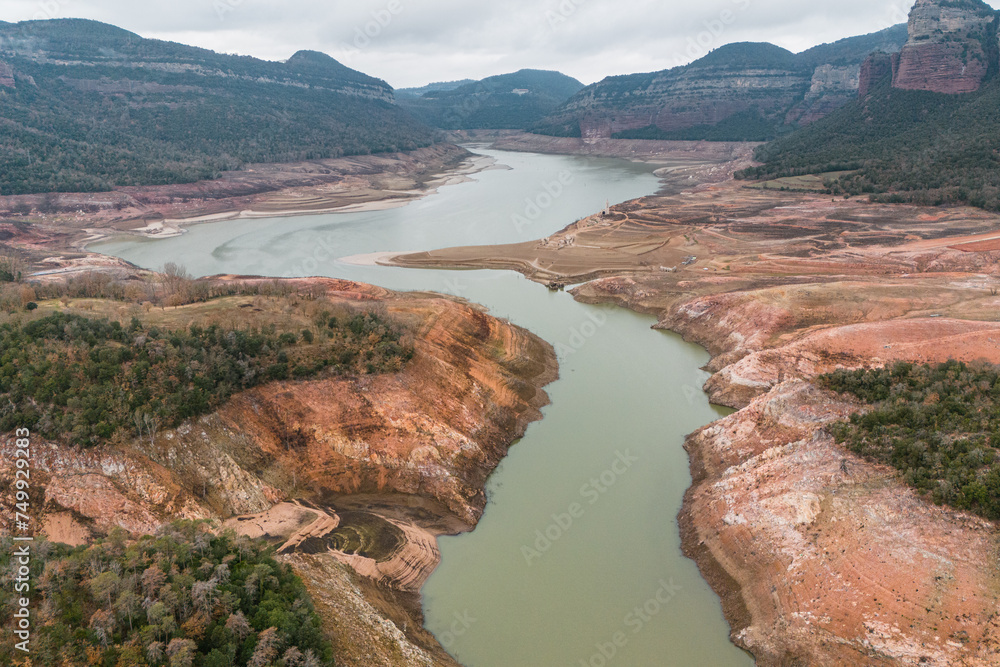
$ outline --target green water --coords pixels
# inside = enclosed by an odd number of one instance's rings
[[[423,590],[427,625],[466,667],[745,666],[753,661],[730,643],[720,604],[693,564],[681,555],[676,517],[690,480],[683,436],[722,415],[701,391],[708,354],[674,335],[650,330],[653,319],[611,307],[586,306],[511,273],[427,271],[349,265],[335,258],[388,250],[423,250],[456,245],[507,243],[542,237],[602,208],[606,200],[621,202],[654,192],[658,184],[649,167],[613,160],[476,150],[510,167],[476,174],[474,182],[450,186],[420,201],[388,211],[200,224],[172,240],[108,242],[92,248],[154,270],[173,260],[195,274],[325,275],[363,281],[401,290],[433,290],[467,297],[552,342],[560,353],[561,379],[547,388],[553,402],[489,480],[487,512],[474,533],[441,540],[442,563]]]

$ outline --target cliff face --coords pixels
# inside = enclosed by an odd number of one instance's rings
[[[894,57],[888,54],[882,53],[875,53],[868,57],[862,65],[860,70],[858,96],[862,99],[866,98],[873,87],[880,81],[892,75],[894,68]]]
[[[71,81],[81,81],[80,86],[114,82],[126,87],[125,92],[136,92],[135,86],[170,81],[153,92],[186,93],[193,89],[205,94],[225,81],[239,80],[249,87],[272,84],[288,87],[331,91],[339,94],[394,103],[392,88],[385,82],[349,68],[324,54],[301,50],[283,63],[218,54],[207,50],[143,38],[122,29],[92,21],[65,19],[4,24],[0,29],[0,52],[5,58],[58,68]],[[183,77],[183,85],[170,85]]]
[[[578,115],[583,138],[604,138],[625,130],[654,126],[667,133],[699,125],[713,125],[754,106],[767,115],[788,107],[809,88],[811,72],[797,65],[791,53],[768,44],[735,44],[723,48],[690,65],[652,74],[613,78],[587,88],[568,102],[563,111],[568,115]]]
[[[575,132],[577,125],[582,136],[588,139],[607,138],[619,132],[653,126],[664,134],[696,127],[715,126],[740,114],[755,113],[775,127],[787,124],[808,124],[826,115],[852,99],[858,90],[860,66],[868,54],[876,50],[897,52],[906,39],[906,32],[899,26],[875,34],[852,38],[795,54],[770,44],[732,44],[724,46],[688,65],[653,73],[611,77],[584,89],[538,126],[545,132]],[[711,138],[739,139],[739,125],[726,131],[736,132],[733,136]]]
[[[838,66],[825,64],[816,68],[811,79],[809,90],[802,102],[794,106],[788,113],[785,120],[786,124],[806,125],[824,117],[853,99],[859,87],[860,77],[860,65]]]
[[[918,0],[911,11],[908,27],[909,39],[900,52],[898,67],[894,75],[893,84],[895,88],[957,94],[977,91],[987,74],[991,57],[995,57],[997,49],[996,32],[996,11],[979,0]]]

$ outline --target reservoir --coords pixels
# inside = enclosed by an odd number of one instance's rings
[[[349,264],[336,259],[381,251],[419,251],[451,246],[511,243],[544,237],[604,207],[656,192],[659,184],[652,167],[617,160],[502,152],[473,146],[475,152],[497,159],[497,166],[404,207],[378,211],[217,222],[192,226],[181,236],[156,240],[123,239],[90,246],[93,251],[115,255],[152,270],[174,261],[196,276],[226,273],[280,276],[328,276],[367,282],[397,290],[430,290],[464,297],[550,341],[559,353],[561,379],[546,388],[553,402],[512,449],[488,484],[489,504],[475,532],[441,540],[442,563],[423,590],[427,626],[465,667],[570,667],[750,666],[754,661],[730,643],[720,603],[694,565],[682,555],[676,517],[690,480],[683,436],[725,414],[702,393],[708,353],[675,335],[651,330],[654,319],[614,307],[586,306],[513,273],[482,271],[425,271]]]

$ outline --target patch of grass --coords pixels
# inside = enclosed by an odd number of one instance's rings
[[[785,177],[750,184],[746,187],[756,189],[790,191],[821,192],[828,192],[835,181],[853,173],[849,171],[841,171],[839,172],[829,172],[818,174],[809,174],[797,176]]]

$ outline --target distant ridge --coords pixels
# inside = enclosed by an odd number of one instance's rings
[[[584,87],[581,82],[558,72],[526,69],[513,73],[495,76],[451,88],[430,89],[418,98],[399,98],[400,104],[421,120],[436,127],[449,130],[466,129],[526,129],[534,125]]]
[[[462,86],[476,83],[475,79],[464,79],[462,80],[447,82],[436,82],[420,87],[404,88],[395,90],[396,99],[413,99],[421,97],[427,93],[453,90]]]
[[[797,55],[770,43],[736,43],[723,46],[687,65],[657,72],[611,77],[585,88],[531,129],[537,133],[561,136],[673,139],[765,140],[818,120],[851,100],[858,92],[860,67],[872,51],[898,52],[907,40],[906,25],[898,25],[873,34],[850,38],[812,48]]]
[[[301,50],[283,63],[229,55],[164,41],[145,39],[129,31],[95,21],[68,19],[0,24],[0,194],[107,190],[114,186],[169,184],[216,177],[220,171],[256,162],[279,162],[411,149],[431,144],[434,132],[395,105],[392,88],[384,82],[347,67],[324,53]]]

